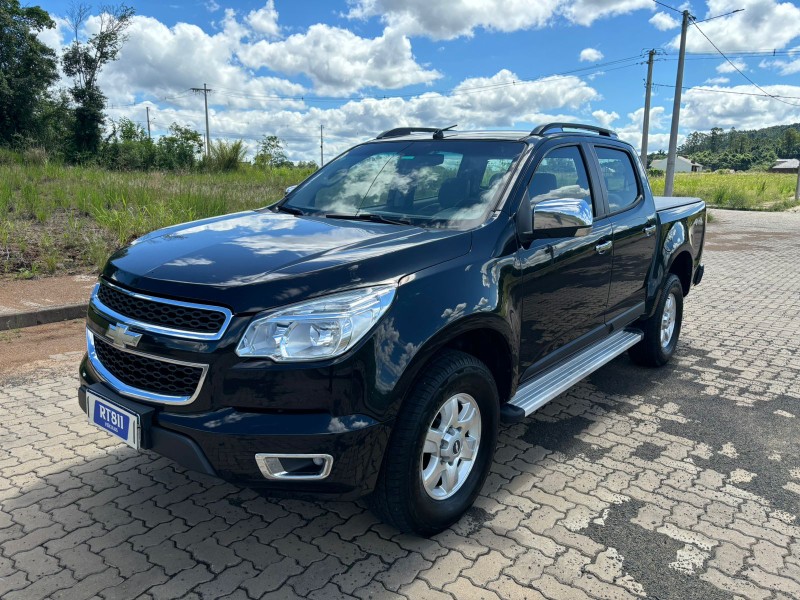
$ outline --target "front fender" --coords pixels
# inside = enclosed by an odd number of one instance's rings
[[[474,254],[438,265],[409,277],[399,286],[394,304],[372,335],[376,352],[375,393],[379,394],[381,419],[391,419],[397,414],[404,398],[423,368],[437,352],[465,333],[482,330],[495,339],[502,338],[506,347],[497,350],[509,353],[515,383],[519,352],[521,291],[513,254],[479,263],[472,262]]]

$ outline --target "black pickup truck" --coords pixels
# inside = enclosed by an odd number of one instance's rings
[[[278,494],[351,498],[369,494],[375,513],[401,530],[427,535],[449,526],[471,506],[490,469],[500,424],[520,421],[596,369],[627,351],[636,364],[662,366],[674,354],[681,327],[684,298],[703,276],[704,202],[689,198],[654,198],[636,152],[609,130],[576,124],[551,123],[527,132],[466,132],[429,128],[398,128],[354,147],[320,169],[270,207],[174,226],[142,237],[111,256],[92,295],[86,329],[88,352],[80,367],[79,402],[91,422],[137,448],[153,450],[192,469]]]

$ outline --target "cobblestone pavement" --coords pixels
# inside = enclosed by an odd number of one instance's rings
[[[76,403],[74,366],[0,384],[0,596],[6,600],[46,598],[285,598],[626,599],[641,596],[652,598],[800,598],[800,453],[797,446],[800,417],[800,215],[715,212],[706,251],[706,280],[689,296],[678,358],[663,370],[641,370],[623,356],[521,424],[503,430],[494,468],[476,505],[458,525],[429,541],[405,536],[377,522],[363,504],[278,501],[185,470],[156,455],[134,452],[87,424]]]

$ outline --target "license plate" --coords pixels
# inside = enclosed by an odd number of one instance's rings
[[[132,447],[138,449],[140,442],[140,426],[139,415],[125,409],[87,390],[86,398],[87,402],[87,410],[89,422],[109,433],[113,434]]]

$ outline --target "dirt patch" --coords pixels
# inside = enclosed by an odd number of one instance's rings
[[[41,278],[32,280],[10,279],[2,282],[0,286],[0,315],[34,311],[38,309],[86,303],[97,280],[95,275],[72,275],[68,276]]]
[[[23,329],[0,332],[0,381],[17,376],[22,376],[43,368],[70,368],[76,372],[85,347],[85,320],[78,320],[56,323]]]

